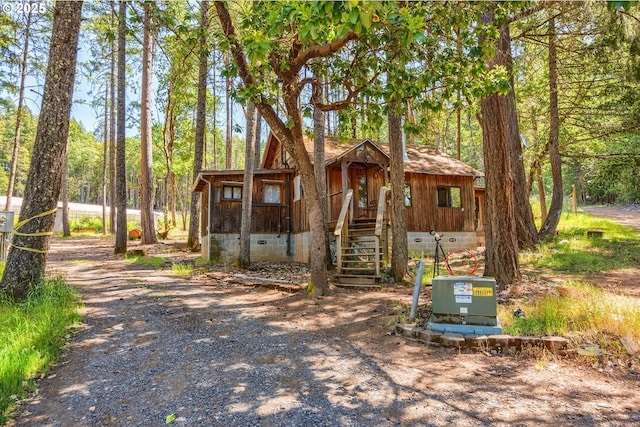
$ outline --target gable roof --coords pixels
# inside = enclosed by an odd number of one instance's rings
[[[405,172],[414,173],[421,173],[435,175],[449,175],[479,177],[484,176],[482,172],[461,161],[441,152],[434,147],[423,145],[408,145],[406,149],[407,159],[404,163]],[[389,159],[389,144],[366,139],[353,139],[343,142],[334,137],[325,137],[325,165],[329,165],[351,155],[358,147],[368,143]],[[265,166],[268,162],[269,148],[271,144],[280,144],[272,133],[267,144],[262,165]],[[303,141],[313,163],[313,140],[305,135]]]

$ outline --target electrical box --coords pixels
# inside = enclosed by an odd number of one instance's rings
[[[496,284],[495,279],[488,277],[466,276],[440,276],[433,279],[432,284],[432,315],[427,328],[438,331],[463,333],[488,334],[501,334],[502,332],[497,316]]]
[[[7,233],[13,232],[14,224],[14,211],[0,211],[0,232]]]

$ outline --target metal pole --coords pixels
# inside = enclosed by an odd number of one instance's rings
[[[412,305],[410,313],[409,321],[412,322],[414,321],[416,316],[420,291],[421,287],[423,274],[424,272],[425,264],[424,260],[420,260],[418,264],[418,268],[416,276],[416,282],[415,282],[413,298]]]

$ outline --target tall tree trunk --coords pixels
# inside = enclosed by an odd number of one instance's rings
[[[204,0],[201,4],[201,12],[200,21],[201,33],[200,42],[198,87],[197,100],[196,123],[194,149],[193,182],[197,179],[198,175],[202,169],[206,126],[206,105],[208,62],[207,38],[206,33],[209,26],[208,13],[208,1]],[[192,192],[191,197],[190,207],[189,230],[187,244],[187,248],[193,250],[197,249],[199,242],[199,234],[200,192]]]
[[[256,121],[255,141],[254,158],[254,166],[256,170],[260,167],[261,159],[261,144],[262,122],[262,118],[258,111]]]
[[[27,64],[31,25],[32,12],[29,8],[25,29],[25,37],[21,65],[21,74],[19,90],[18,105],[16,113],[16,119],[10,170],[8,188],[6,198],[5,210],[9,211],[11,207],[11,201],[14,189],[19,151],[21,127],[24,100],[25,84],[27,73]]]
[[[109,147],[109,199],[110,211],[109,230],[112,235],[116,232],[116,156],[116,68],[116,48],[114,39],[111,44],[111,54],[110,87],[110,127],[109,136],[110,140]],[[115,11],[112,15],[112,24],[114,17]]]
[[[63,237],[70,237],[71,235],[69,216],[69,208],[68,185],[68,151],[63,160],[63,168],[61,185],[62,211],[62,215]],[[67,148],[65,151],[69,150],[67,144]]]
[[[231,169],[232,167],[233,123],[233,115],[231,103],[231,81],[229,76],[225,77],[226,121],[226,128],[225,151],[225,169]],[[225,62],[229,62],[228,58],[225,58]]]
[[[217,147],[217,129],[218,131],[217,122],[218,103],[217,101],[216,70],[215,64],[212,70],[212,88],[211,86],[213,103],[212,108],[212,144],[213,160],[212,158],[213,166],[212,170],[217,170],[218,166]],[[206,157],[205,159],[204,167],[207,168]],[[208,150],[204,149],[205,157]],[[214,52],[214,65],[215,63],[215,54]]]
[[[126,54],[125,56],[126,42],[125,34],[126,28],[126,2],[121,0],[119,5],[118,22],[118,31],[117,38],[118,42],[117,57],[118,55],[117,66],[118,70],[117,77],[117,131],[116,162],[116,205],[117,209],[116,228],[116,240],[114,252],[117,254],[123,254],[127,252],[127,218],[126,214],[127,202],[126,158],[125,137],[125,117],[126,113],[125,106],[126,79],[125,75],[126,69]]]
[[[562,168],[561,159],[559,151],[559,121],[557,77],[557,52],[556,39],[555,20],[552,16],[549,20],[548,58],[549,62],[549,104],[550,118],[549,141],[549,154],[553,183],[553,191],[550,208],[547,216],[541,227],[539,234],[541,239],[550,239],[554,235],[561,216],[563,203],[563,191]]]
[[[546,195],[542,173],[542,169],[539,160],[536,160],[535,165],[535,170],[538,190],[539,196],[539,200],[541,212],[541,221],[542,223],[546,222],[547,214]]]
[[[106,212],[107,200],[107,174],[108,154],[109,132],[108,134],[109,126],[109,85],[107,81],[105,84],[105,103],[103,135],[103,155],[101,184],[102,188],[102,221],[103,235],[107,235],[107,216]]]
[[[407,220],[407,211],[405,206],[404,183],[404,156],[402,138],[402,122],[401,115],[396,112],[398,106],[396,101],[391,103],[388,115],[389,133],[390,168],[391,197],[392,237],[392,253],[391,266],[393,277],[396,282],[402,282],[407,271],[408,255]],[[385,203],[385,200],[379,200],[378,203]]]
[[[253,103],[248,103],[246,111],[246,131],[245,154],[245,160],[244,181],[242,191],[242,206],[240,236],[240,247],[238,263],[240,268],[248,268],[251,262],[250,257],[250,241],[252,217],[253,184],[255,137],[255,129],[257,118],[257,111]]]
[[[141,196],[140,204],[142,235],[142,243],[147,244],[157,243],[153,205],[153,173],[152,164],[153,160],[152,147],[152,134],[151,111],[153,50],[154,40],[151,27],[152,23],[151,11],[149,3],[144,3],[144,21],[142,65],[141,112]]]
[[[177,228],[177,215],[176,217],[177,209],[177,198],[176,177],[175,172],[171,171],[169,176],[170,180],[171,200],[171,213],[172,227]]]
[[[326,263],[329,268],[333,268],[333,262],[330,250],[331,237],[329,233],[328,222],[328,205],[325,160],[325,149],[324,145],[325,137],[324,127],[325,117],[325,113],[316,105],[314,105],[313,114],[314,144],[314,170],[315,180],[324,217],[323,223],[325,227],[324,233],[326,242]],[[317,83],[313,88],[313,97],[314,104],[322,102],[323,88],[323,80],[320,74],[317,78]]]
[[[405,117],[407,121],[411,126],[415,128],[417,124],[416,122],[415,111],[413,102],[410,98],[407,102],[407,106],[406,110]],[[405,140],[407,145],[411,145],[415,144],[415,133],[410,133],[405,132]]]
[[[485,168],[486,196],[486,247],[485,276],[494,276],[499,286],[504,287],[517,281],[521,278],[518,258],[518,243],[516,234],[515,215],[513,203],[513,173],[511,165],[508,116],[509,102],[506,96],[502,96],[494,93],[481,100],[480,105],[480,120],[483,131],[483,153]],[[507,58],[501,50],[497,49],[495,56],[487,62],[487,69],[492,69],[499,66],[506,66]],[[485,23],[493,21],[493,13],[488,13],[482,18]]]
[[[456,157],[459,161],[461,158],[461,152],[462,130],[461,124],[462,104],[462,91],[459,87],[456,94],[457,98],[456,115]],[[463,56],[462,45],[462,41],[460,37],[460,31],[456,29],[456,51],[458,56]]]
[[[78,40],[81,18],[82,1],[75,2],[56,2],[53,11],[53,24],[45,86],[25,194],[19,217],[21,226],[16,227],[0,288],[0,293],[19,300],[26,296],[31,287],[41,282],[44,276],[47,255],[60,189],[67,143],[76,65]]]
[[[505,26],[500,31],[499,49],[506,58],[507,68],[510,74],[510,83],[511,87],[507,95],[507,121],[509,136],[509,144],[513,177],[514,212],[516,224],[516,233],[519,249],[534,249],[538,243],[538,236],[528,195],[521,140],[515,93],[515,81],[513,75],[513,60],[511,52],[511,42],[509,26]]]
[[[176,227],[175,212],[175,195],[173,177],[172,165],[173,147],[175,139],[175,102],[173,94],[173,84],[170,82],[167,89],[167,106],[165,114],[165,121],[163,129],[163,152],[165,159],[165,169],[163,205],[163,210],[165,214],[165,232],[169,229],[167,214],[171,212],[171,226]]]

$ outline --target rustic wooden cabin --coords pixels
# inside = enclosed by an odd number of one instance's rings
[[[389,181],[389,154],[388,145],[366,139],[342,143],[334,138],[325,138],[325,145],[329,223],[336,236],[336,255],[339,275],[344,281],[363,272],[375,281],[388,250],[387,230],[390,221],[386,188]],[[407,146],[405,161],[405,199],[409,248],[410,252],[427,255],[433,253],[434,243],[429,231],[434,229],[445,234],[446,250],[477,247],[478,209],[474,181],[483,174],[466,164],[427,146]],[[307,262],[309,257],[309,235],[303,190],[295,163],[272,134],[267,142],[260,168],[255,170],[253,184],[251,251],[252,260],[280,261],[285,260]],[[238,257],[243,179],[243,170],[202,171],[192,189],[201,193],[202,206],[201,227],[203,258],[210,260],[232,261]],[[309,139],[305,144],[313,159],[313,142]]]

